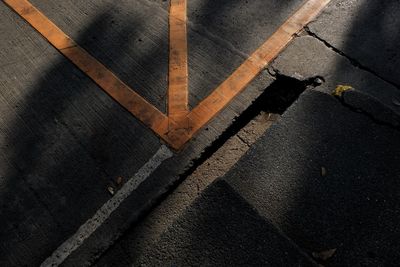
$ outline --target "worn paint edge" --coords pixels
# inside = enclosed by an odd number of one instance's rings
[[[188,58],[187,25],[187,0],[171,0],[169,16],[169,64],[168,87],[168,117],[174,121],[178,121],[184,118],[189,113],[188,100]]]
[[[176,99],[172,100],[178,108],[169,117],[165,115],[139,95],[125,85],[122,81],[118,80],[120,89],[128,89],[121,92],[110,87],[109,91],[114,93],[116,97],[109,93],[113,98],[123,106],[126,101],[129,106],[126,107],[133,115],[150,128],[163,139],[175,150],[181,150],[188,141],[205,125],[217,115],[239,94],[243,91],[258,74],[284,50],[298,32],[319,15],[322,11],[332,0],[308,0],[279,27],[277,31],[264,42],[251,56],[208,96],[199,103],[191,112],[184,115],[187,111],[180,108],[185,101],[186,90],[179,89],[174,91],[178,92]],[[98,65],[109,74],[108,78],[115,79],[113,74],[81,48],[44,15],[26,0],[2,0],[27,21],[64,55],[72,57],[72,62],[82,69],[81,59],[90,63],[82,65],[89,68],[93,65]],[[186,10],[181,9],[187,0],[170,0],[182,6],[177,9],[177,17],[170,15],[170,21],[175,18],[177,22],[181,18],[185,18],[177,28],[180,32],[178,36],[182,36],[182,30],[187,28],[182,23],[186,24]],[[90,77],[104,90],[108,90],[102,86],[109,83],[109,79],[96,81],[97,74],[84,72]],[[136,104],[132,105],[131,101],[127,101],[129,97]],[[187,46],[185,49],[179,48],[179,52],[187,50]],[[184,73],[178,67],[177,72]],[[40,29],[36,28],[34,24],[38,24]],[[184,44],[187,42],[180,42],[176,45]],[[179,74],[180,78],[188,78]],[[131,93],[131,97],[126,96]]]
[[[223,82],[208,96],[199,103],[188,115],[189,122],[191,127],[188,134],[189,139],[185,140],[181,140],[181,147],[199,130],[210,121],[218,114],[239,94],[254,80],[256,76],[264,70],[290,43],[297,34],[308,24],[314,20],[332,0],[308,0],[278,28],[276,32],[272,35],[246,60],[231,75],[228,79]]]
[[[116,75],[84,49],[81,47],[47,17],[27,0],[2,0],[7,5],[26,21],[52,45],[78,68],[86,74],[90,78],[105,92],[123,107],[148,127],[152,129],[157,134],[161,136],[167,131],[167,116],[160,111],[116,76]]]

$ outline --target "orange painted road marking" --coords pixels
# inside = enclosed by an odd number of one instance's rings
[[[26,0],[2,0],[28,22],[68,59],[84,72],[106,92],[143,123],[150,128],[173,148],[179,150],[206,124],[231,102],[230,101],[246,88],[249,84],[290,42],[294,37],[326,7],[331,0],[309,0],[294,14],[225,81],[191,111],[188,110],[188,74],[186,14],[187,6],[186,0],[171,0],[169,24],[170,24],[170,47],[168,105],[168,116],[162,113],[119,79],[109,70],[76,43]]]
[[[207,97],[197,105],[188,116],[191,122],[191,136],[215,116],[236,96],[245,89],[248,84],[271,62],[276,58],[279,54],[302,29],[318,15],[331,0],[309,0],[292,16],[260,47],[226,80],[219,86]]]
[[[175,121],[179,121],[186,117],[189,112],[188,107],[188,69],[187,36],[187,16],[186,12],[187,8],[187,4],[186,0],[171,0],[169,19],[169,44],[170,48],[169,59],[169,72],[168,103],[168,117]]]
[[[166,132],[168,119],[165,115],[130,88],[118,78],[114,74],[82,48],[78,46],[75,42],[60,29],[38,10],[27,0],[5,0],[3,1],[28,22],[52,44],[57,49],[95,82],[107,93],[142,122],[156,132]]]

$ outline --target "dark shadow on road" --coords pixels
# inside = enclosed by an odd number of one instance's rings
[[[400,230],[399,226],[400,212],[400,133],[392,128],[377,124],[368,117],[347,108],[331,96],[318,92],[313,92],[298,102],[265,137],[263,142],[245,157],[246,164],[239,167],[227,174],[226,179],[235,176],[242,192],[263,215],[277,226],[308,254],[335,249],[333,257],[321,263],[325,266],[396,266],[400,258]],[[354,15],[354,22],[348,28],[348,33],[340,50],[355,60],[359,58],[361,64],[393,84],[399,84],[394,80],[399,77],[397,48],[400,35],[398,31],[388,31],[387,24],[397,25],[399,20],[393,16],[393,11],[400,8],[398,1],[365,1]],[[208,236],[204,224],[210,225],[213,218],[205,218],[210,221],[188,222],[181,218],[161,238],[162,243],[155,254],[159,255],[170,246],[178,253],[182,252],[187,256],[204,260],[203,255],[189,255],[193,251],[180,245],[194,246],[198,250],[220,241],[215,239],[215,235]],[[347,84],[352,71],[364,71],[353,61],[354,70],[341,63],[336,64],[336,71],[328,78],[339,84]],[[136,251],[134,244],[125,251],[126,247],[121,245],[110,251],[109,258],[127,257],[131,263],[140,258],[142,251]],[[366,71],[356,78],[362,81],[372,75]],[[350,1],[334,1],[333,5],[339,2],[349,6]],[[130,240],[128,235],[124,244],[135,241],[135,237]],[[182,224],[191,230],[182,233]],[[170,240],[180,235],[182,239],[175,242]],[[228,233],[230,229],[223,229],[217,232]],[[367,93],[369,88],[356,88]],[[377,88],[383,95],[386,88]],[[197,247],[199,242],[204,242],[201,248]],[[175,257],[167,253],[167,259]],[[106,266],[103,260],[98,266]],[[209,253],[219,252],[219,248]],[[228,202],[226,209],[231,208]]]
[[[286,1],[272,0],[268,1],[256,0],[251,1],[239,0],[205,1],[188,1],[189,35],[189,86],[190,90],[189,103],[191,107],[195,106],[233,73],[247,58],[252,53],[263,44],[284,21],[300,6],[303,1],[299,0],[290,0]]]
[[[2,218],[8,218],[0,223],[1,237],[0,265],[38,265],[48,256],[110,197],[107,187],[120,176],[126,179],[136,172],[158,148],[159,141],[150,130],[146,129],[83,74],[65,59],[60,56],[49,59],[50,66],[32,86],[27,86],[29,82],[22,82],[15,90],[30,91],[24,96],[17,99],[18,107],[6,106],[5,112],[16,112],[16,120],[2,132],[6,132],[5,146],[10,147],[6,156],[7,165],[4,172],[5,181],[0,196]],[[120,76],[126,82],[162,110],[165,106],[165,90],[158,87],[156,96],[146,85],[146,79],[160,80],[166,69],[164,61],[152,69],[138,70],[138,66],[154,66],[154,59],[166,54],[167,40],[155,46],[149,36],[143,36],[142,16],[137,17],[105,5],[103,12],[87,25],[76,40],[81,45]],[[233,49],[231,55],[223,55],[219,48],[203,59],[204,74],[199,72],[197,79],[200,83],[204,76],[213,75],[211,82],[204,87],[195,88],[201,98],[191,101],[193,105],[227,77],[216,75],[213,69],[228,65],[226,76],[244,60],[245,55],[257,47],[273,32],[263,33],[253,44],[246,34],[235,30],[233,37],[241,41],[234,44],[249,50],[240,56]],[[248,3],[239,0],[218,2],[210,0],[201,4],[195,23],[207,28],[223,22],[219,20],[233,15],[233,24],[243,23],[235,19],[235,3]],[[232,31],[223,25],[220,29],[212,33],[221,39],[229,39]],[[282,11],[299,1],[273,1],[273,7]],[[280,12],[272,12],[270,19],[283,22]],[[125,51],[140,50],[140,56],[132,58]],[[258,11],[262,13],[263,1],[254,2]],[[192,40],[199,40],[198,33],[190,32]],[[266,23],[259,25],[254,21],[255,27],[267,27]],[[189,51],[198,49],[194,43]],[[154,82],[153,86],[165,84]],[[249,25],[248,30],[255,30]]]
[[[400,172],[398,165],[400,157],[400,133],[388,127],[377,124],[365,115],[345,115],[356,111],[343,107],[341,113],[337,107],[330,112],[323,111],[321,115],[310,115],[313,119],[305,121],[303,114],[319,111],[312,106],[320,106],[316,103],[305,103],[291,115],[300,125],[303,120],[303,128],[295,124],[295,128],[287,129],[287,139],[281,151],[290,150],[292,154],[283,154],[281,158],[289,158],[290,164],[284,166],[292,170],[283,170],[270,176],[290,177],[296,185],[283,185],[281,181],[274,181],[289,192],[283,193],[290,197],[270,209],[277,213],[272,215],[288,236],[309,253],[337,248],[336,254],[327,262],[323,262],[324,266],[395,266],[400,258],[400,230],[399,226]],[[367,94],[378,96],[392,107],[393,85],[400,89],[400,61],[399,46],[400,38],[398,12],[400,8],[399,1],[332,1],[336,7],[353,5],[357,7],[352,14],[338,12],[332,18],[342,15],[353,16],[343,40],[333,35],[328,38],[319,36],[329,43],[334,46],[350,59],[353,69],[348,68],[348,60],[339,62],[335,67],[335,71],[329,79],[337,84],[349,84],[358,79],[366,88],[355,88]],[[378,88],[375,84],[370,87],[363,81],[371,81],[371,73],[376,79],[380,77],[389,82]],[[374,101],[364,102],[364,107],[371,111],[376,110]],[[331,28],[339,28],[340,22],[331,21]],[[328,171],[326,177],[321,176],[322,166]],[[270,167],[277,170],[279,163],[275,162]],[[291,143],[296,149],[290,149]],[[371,112],[372,116],[380,116]]]
[[[55,51],[51,56],[45,55],[41,61],[47,68],[33,85],[21,76],[18,84],[13,88],[4,88],[3,93],[6,104],[1,109],[16,120],[3,125],[4,140],[1,145],[6,147],[7,155],[2,155],[9,164],[1,165],[3,175],[0,198],[1,208],[1,235],[0,266],[37,266],[57,248],[64,240],[70,236],[111,196],[107,189],[109,185],[115,186],[117,177],[123,177],[123,181],[129,178],[153,155],[160,145],[158,138],[109,97],[80,71]],[[140,45],[141,41],[136,40],[137,31],[141,28],[141,22],[134,17],[125,16],[106,5],[103,10],[80,34],[76,41],[94,54],[98,54],[105,64],[115,65],[124,64],[124,54],[133,39]],[[135,59],[139,64],[146,65],[156,55],[150,53]],[[108,51],[113,57],[104,58]],[[114,34],[117,27],[119,34]],[[137,76],[137,72],[130,75]]]
[[[353,5],[358,7],[354,9],[353,20],[342,42],[338,44],[338,48],[351,58],[355,60],[355,64],[359,63],[361,66],[365,66],[368,70],[400,88],[400,61],[399,50],[400,34],[398,29],[400,28],[400,20],[398,16],[400,9],[399,1],[391,0],[386,1],[359,1],[359,3]],[[346,6],[346,1],[339,1],[342,5]],[[339,65],[337,69],[339,73],[341,69]]]

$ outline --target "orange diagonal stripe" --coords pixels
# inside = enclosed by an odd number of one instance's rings
[[[198,106],[194,108],[188,116],[190,121],[191,129],[189,136],[193,136],[200,128],[206,124],[215,116],[236,96],[245,89],[248,84],[270,63],[276,58],[279,54],[290,42],[298,32],[299,32],[321,12],[331,0],[309,0],[293,15],[260,47],[235,71],[231,75],[231,76],[215,89],[210,95],[200,102]]]
[[[57,49],[80,69],[85,73],[107,93],[125,108],[146,125],[158,133],[165,133],[167,125],[167,117],[161,112],[130,88],[102,64],[82,48],[78,46],[75,42],[60,29],[38,10],[27,0],[5,0],[3,1],[14,10],[29,23],[40,33]]]
[[[169,23],[169,77],[168,100],[168,116],[175,121],[181,121],[188,113],[188,74],[187,31],[187,16],[186,12],[187,8],[187,4],[186,0],[171,0],[170,6]]]

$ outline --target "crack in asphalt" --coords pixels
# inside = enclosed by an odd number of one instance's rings
[[[368,118],[374,123],[378,125],[388,127],[392,129],[400,132],[400,116],[399,116],[388,108],[383,105],[381,106],[383,107],[395,116],[396,116],[396,124],[388,121],[385,121],[376,117],[373,113],[368,111],[361,107],[357,107],[345,101],[344,95],[347,93],[345,91],[342,96],[334,96],[342,105],[351,111],[360,114],[367,117]]]
[[[388,83],[393,86],[397,89],[400,90],[400,85],[397,84],[383,77],[378,73],[366,66],[362,64],[355,59],[346,54],[342,51],[335,47],[312,31],[307,26],[303,29],[308,35],[316,39],[322,43],[327,47],[336,53],[342,56],[348,60],[352,65],[364,71],[368,72],[387,83]]]

